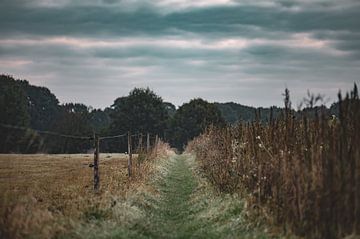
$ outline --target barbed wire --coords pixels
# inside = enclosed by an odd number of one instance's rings
[[[112,136],[109,136],[99,137],[99,140],[112,139],[116,138],[120,138],[124,137],[128,135],[128,133],[126,133],[124,134]]]
[[[92,136],[81,136],[64,134],[50,131],[38,130],[30,128],[20,126],[16,126],[5,124],[0,123],[0,127],[1,126],[5,128],[20,130],[27,131],[31,131],[35,132],[39,134],[44,134],[61,137],[67,138],[78,139],[88,140],[92,140],[95,138]]]
[[[32,131],[39,134],[44,134],[61,137],[66,138],[78,139],[87,140],[93,140],[96,138],[93,136],[81,136],[64,134],[56,132],[51,131],[39,130],[21,126],[17,126],[6,124],[0,123],[0,126],[4,128],[20,130],[25,131]],[[123,134],[110,136],[105,136],[99,137],[99,140],[113,139],[120,138],[128,136],[128,132]],[[137,134],[130,135],[130,137],[138,137],[143,136],[141,137],[145,137],[148,135],[139,133]],[[149,133],[149,137],[152,138],[157,137],[154,135]]]

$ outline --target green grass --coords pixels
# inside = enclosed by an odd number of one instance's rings
[[[139,189],[122,202],[118,202],[112,209],[112,219],[95,220],[91,226],[84,224],[72,238],[82,237],[87,238],[268,238],[264,232],[264,228],[247,221],[247,212],[244,208],[244,202],[235,196],[218,194],[213,190],[206,180],[199,176],[194,159],[188,155],[174,156],[167,160],[162,161],[157,170],[158,174],[148,181],[153,190],[145,187]]]

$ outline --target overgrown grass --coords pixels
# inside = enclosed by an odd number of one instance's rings
[[[186,161],[192,170],[193,176],[197,183],[195,190],[192,195],[190,202],[192,215],[195,220],[199,222],[198,232],[200,236],[202,233],[211,232],[213,238],[281,238],[280,233],[272,228],[267,226],[263,220],[257,216],[253,214],[254,212],[240,195],[235,194],[219,193],[205,177],[204,173],[200,168],[193,155],[186,155]]]
[[[102,217],[76,227],[78,229],[66,235],[66,238],[276,238],[275,232],[271,233],[262,223],[255,223],[255,220],[251,220],[251,216],[245,202],[238,197],[233,195],[217,193],[207,180],[199,175],[198,167],[193,157],[189,155],[179,156],[174,155],[157,159],[155,166],[147,181],[129,191],[124,199],[116,199],[116,204],[110,208],[112,216],[108,218]]]
[[[308,238],[341,238],[350,234],[360,234],[360,102],[356,86],[354,90],[343,99],[339,94],[339,117],[328,118],[321,111],[315,112],[314,117],[309,117],[305,114],[300,118],[295,118],[292,110],[288,92],[286,92],[284,113],[282,117],[274,120],[270,114],[268,124],[263,124],[258,121],[251,123],[243,123],[224,129],[209,128],[206,133],[199,137],[189,144],[188,150],[194,152],[209,180],[222,192],[238,193],[246,197],[249,205],[258,209],[260,214],[268,218],[269,222],[279,225],[286,231]]]
[[[276,238],[274,233],[270,233],[269,229],[260,223],[256,224],[254,220],[250,220],[249,208],[246,208],[246,204],[239,197],[232,195],[218,194],[210,184],[203,178],[199,174],[194,158],[189,155],[183,156],[173,156],[169,159],[159,162],[156,172],[147,186],[140,188],[133,195],[128,197],[126,203],[131,206],[129,211],[132,212],[125,220],[128,224],[120,224],[115,228],[104,230],[111,234],[104,235],[104,239],[110,235],[114,238]],[[93,235],[99,238],[99,234],[95,233]]]

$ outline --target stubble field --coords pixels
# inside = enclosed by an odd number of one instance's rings
[[[0,212],[1,216],[0,223],[0,235],[11,236],[11,238],[20,238],[29,235],[42,235],[52,237],[59,233],[62,234],[72,222],[81,219],[87,220],[97,216],[102,203],[109,200],[103,200],[111,195],[122,196],[128,187],[127,172],[127,156],[123,154],[100,154],[100,191],[97,195],[93,191],[93,168],[89,167],[93,160],[93,154],[54,155],[38,154],[32,155],[2,154],[0,158]]]

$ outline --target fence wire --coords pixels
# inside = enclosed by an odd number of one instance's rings
[[[20,130],[27,131],[32,131],[39,134],[43,134],[55,136],[66,138],[79,139],[88,140],[92,140],[95,138],[92,136],[82,136],[63,134],[59,133],[50,131],[39,130],[25,127],[20,126],[16,126],[5,124],[0,123],[0,127],[1,126],[4,128]]]
[[[4,128],[19,130],[26,131],[32,131],[39,134],[44,134],[48,135],[74,139],[89,140],[93,140],[96,138],[93,136],[87,136],[69,135],[51,131],[39,130],[21,126],[17,126],[6,124],[0,123],[0,126]],[[128,136],[128,133],[124,133],[124,134],[108,136],[105,136],[99,137],[99,140],[113,139],[120,138]],[[146,134],[142,134],[138,133],[139,134],[133,134],[129,136],[134,137],[138,137],[142,135],[142,137],[146,137]],[[155,137],[155,135],[151,134],[149,134],[151,138]]]

